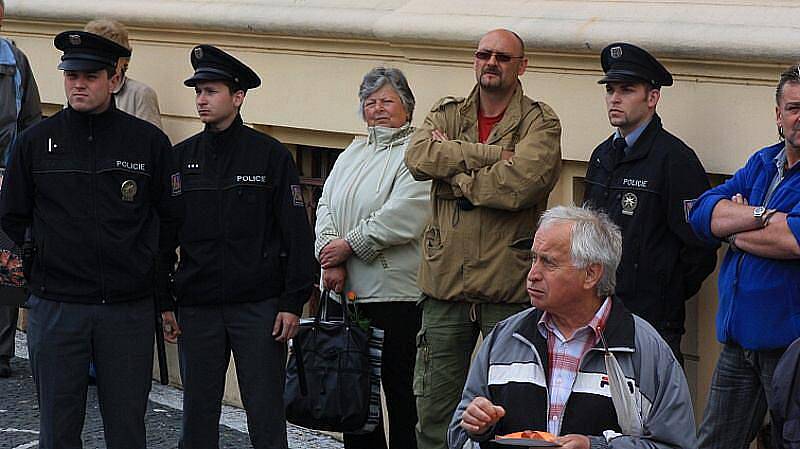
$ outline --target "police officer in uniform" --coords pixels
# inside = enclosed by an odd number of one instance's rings
[[[30,288],[28,338],[31,367],[38,394],[40,422],[39,447],[43,449],[80,447],[88,379],[87,368],[91,356],[96,365],[99,401],[108,449],[145,449],[144,416],[151,384],[154,334],[154,295],[164,292],[169,274],[163,263],[173,243],[180,218],[180,179],[167,136],[153,125],[116,109],[112,94],[119,80],[115,70],[118,58],[128,56],[130,51],[98,35],[80,31],[67,31],[55,36],[55,46],[64,53],[58,68],[63,70],[68,107],[20,134],[15,144],[0,199],[0,224],[16,245],[23,245],[27,228],[31,227],[36,251],[27,280]]]
[[[628,309],[650,322],[664,338],[681,363],[680,341],[684,332],[685,310],[684,302],[698,292],[704,279],[714,270],[716,259],[716,248],[705,246],[695,236],[688,222],[688,216],[694,201],[710,186],[703,167],[693,150],[679,139],[664,129],[656,110],[662,87],[673,85],[672,75],[656,59],[643,49],[627,43],[613,43],[602,51],[601,62],[605,75],[598,83],[606,85],[605,97],[609,121],[617,130],[592,152],[586,177],[584,201],[606,212],[623,231],[623,252],[617,275],[616,293]]]
[[[191,51],[191,62],[196,72],[183,83],[195,90],[197,111],[206,129],[175,146],[182,172],[186,219],[180,230],[180,262],[174,277],[177,296],[177,311],[164,313],[165,337],[172,342],[177,338],[184,391],[184,412],[180,448],[218,448],[218,425],[226,372],[232,351],[253,448],[286,449],[287,441],[283,399],[286,341],[295,334],[301,310],[311,291],[314,278],[313,257],[313,239],[308,222],[297,171],[289,151],[277,140],[244,125],[239,111],[247,91],[260,85],[260,79],[249,67],[225,52],[209,45],[199,45]]]

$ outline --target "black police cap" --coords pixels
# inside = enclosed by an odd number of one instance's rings
[[[108,68],[115,68],[120,57],[130,57],[132,51],[110,40],[95,34],[83,31],[64,31],[54,38],[55,47],[63,52],[58,69],[68,71],[92,72]]]
[[[619,42],[610,44],[604,48],[601,54],[601,65],[606,75],[597,83],[602,84],[613,82],[636,81],[646,81],[655,87],[670,86],[674,83],[672,76],[666,68],[650,54],[646,50],[631,44]]]
[[[191,63],[195,71],[192,77],[184,81],[185,86],[194,87],[199,81],[228,81],[245,90],[258,87],[261,83],[259,76],[245,64],[227,53],[211,45],[197,45],[191,52]]]

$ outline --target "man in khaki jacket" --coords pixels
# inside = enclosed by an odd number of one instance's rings
[[[524,96],[519,78],[526,70],[527,64],[522,40],[510,30],[493,30],[480,40],[474,59],[477,84],[468,98],[445,97],[435,104],[408,146],[405,161],[416,180],[432,180],[432,218],[424,234],[418,283],[422,293],[423,324],[419,334],[414,384],[418,413],[417,437],[419,449],[444,449],[447,429],[463,389],[472,352],[479,332],[485,336],[497,322],[519,311],[528,304],[525,286],[525,273],[531,262],[530,251],[533,232],[560,172],[560,123],[554,111],[547,105]]]

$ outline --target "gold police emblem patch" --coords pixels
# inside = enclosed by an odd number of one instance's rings
[[[630,192],[626,192],[622,197],[621,203],[622,207],[622,213],[626,215],[633,215],[634,211],[638,204],[638,199],[636,195]]]
[[[129,179],[125,181],[121,184],[121,190],[120,188],[121,196],[122,200],[128,202],[133,202],[138,190],[138,187],[135,181]]]

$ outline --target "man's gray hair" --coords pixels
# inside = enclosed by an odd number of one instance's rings
[[[396,68],[376,67],[365,74],[359,89],[360,109],[360,114],[362,119],[366,120],[364,116],[364,106],[367,98],[387,84],[391,86],[400,98],[408,117],[409,123],[412,118],[415,105],[415,98],[402,71]]]
[[[539,229],[545,228],[554,223],[567,222],[573,223],[573,228],[571,234],[571,261],[578,268],[582,269],[593,263],[600,263],[603,267],[603,274],[597,285],[597,295],[602,298],[614,294],[616,282],[616,270],[621,258],[622,250],[622,238],[620,228],[610,220],[606,214],[586,207],[566,206],[558,206],[544,212],[539,221]]]

